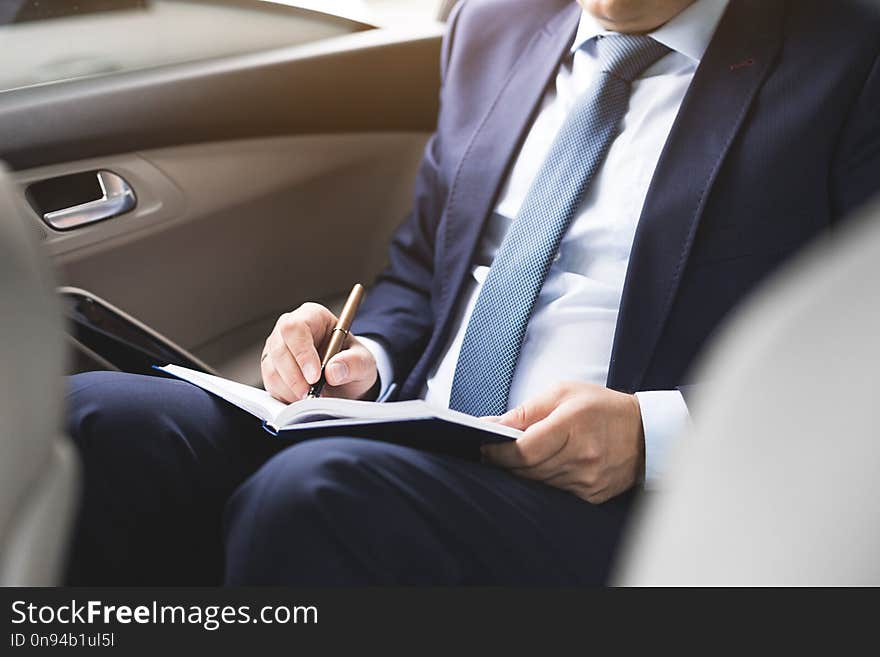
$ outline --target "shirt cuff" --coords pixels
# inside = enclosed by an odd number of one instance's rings
[[[366,347],[372,354],[376,362],[380,385],[378,398],[379,402],[384,400],[393,382],[393,367],[391,359],[387,351],[383,345],[377,341],[367,337],[357,336],[358,341]]]
[[[635,393],[640,405],[645,441],[645,479],[644,484],[646,489],[656,489],[660,487],[668,461],[669,454],[674,443],[685,431],[691,422],[687,406],[681,393],[675,389],[674,391],[656,391]]]

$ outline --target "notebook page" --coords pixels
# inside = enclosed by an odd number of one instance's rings
[[[400,419],[419,419],[433,417],[433,411],[421,400],[384,403],[321,397],[317,399],[306,399],[292,404],[276,417],[276,424],[282,428],[295,426],[300,424],[337,419],[371,420]]]
[[[469,415],[450,409],[445,408],[435,410],[437,417],[451,422],[505,436],[513,439],[517,439],[523,435],[523,431]]]
[[[175,365],[156,368],[179,378],[194,384],[203,389],[216,395],[238,407],[265,421],[273,421],[288,405],[273,398],[263,390],[226,379]]]
[[[358,422],[379,421],[398,421],[436,418],[515,439],[522,435],[522,431],[504,426],[449,409],[435,407],[422,400],[381,403],[329,398],[307,399],[290,405],[276,419],[276,429],[294,428],[303,425],[332,427],[344,424],[341,420],[353,420]]]

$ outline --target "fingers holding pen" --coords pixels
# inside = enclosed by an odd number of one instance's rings
[[[306,303],[295,310],[280,316],[267,341],[261,361],[261,370],[265,389],[275,397],[288,403],[304,398],[320,379],[322,362],[319,350],[325,343],[325,358],[329,358],[324,376],[328,386],[327,395],[351,398],[360,398],[372,389],[378,378],[375,360],[371,352],[348,331],[364,292],[363,287],[357,283],[352,290],[339,318],[326,308],[316,303]]]
[[[305,304],[294,311],[280,316],[266,342],[261,362],[261,371],[265,388],[276,398],[289,403],[303,398],[307,394],[310,387],[319,379],[321,364],[318,354],[317,347],[327,334],[335,321],[333,314],[325,308],[316,304]]]
[[[286,403],[291,403],[301,398],[285,381],[274,364],[274,360],[267,348],[261,361],[261,374],[264,386],[267,392],[277,399]]]
[[[291,313],[282,316],[278,323],[278,332],[297,366],[302,377],[307,384],[312,385],[320,379],[321,361],[317,348],[331,332],[337,318],[327,309],[319,304],[307,303]]]

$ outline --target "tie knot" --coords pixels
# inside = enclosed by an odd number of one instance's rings
[[[631,82],[638,78],[646,69],[671,50],[648,35],[640,35],[616,34],[608,36],[599,36],[597,43],[597,52],[603,71],[626,81]]]

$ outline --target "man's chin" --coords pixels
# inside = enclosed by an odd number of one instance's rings
[[[650,32],[660,26],[650,26],[647,21],[639,17],[620,17],[614,18],[592,14],[597,22],[605,29],[624,34],[645,34]]]

